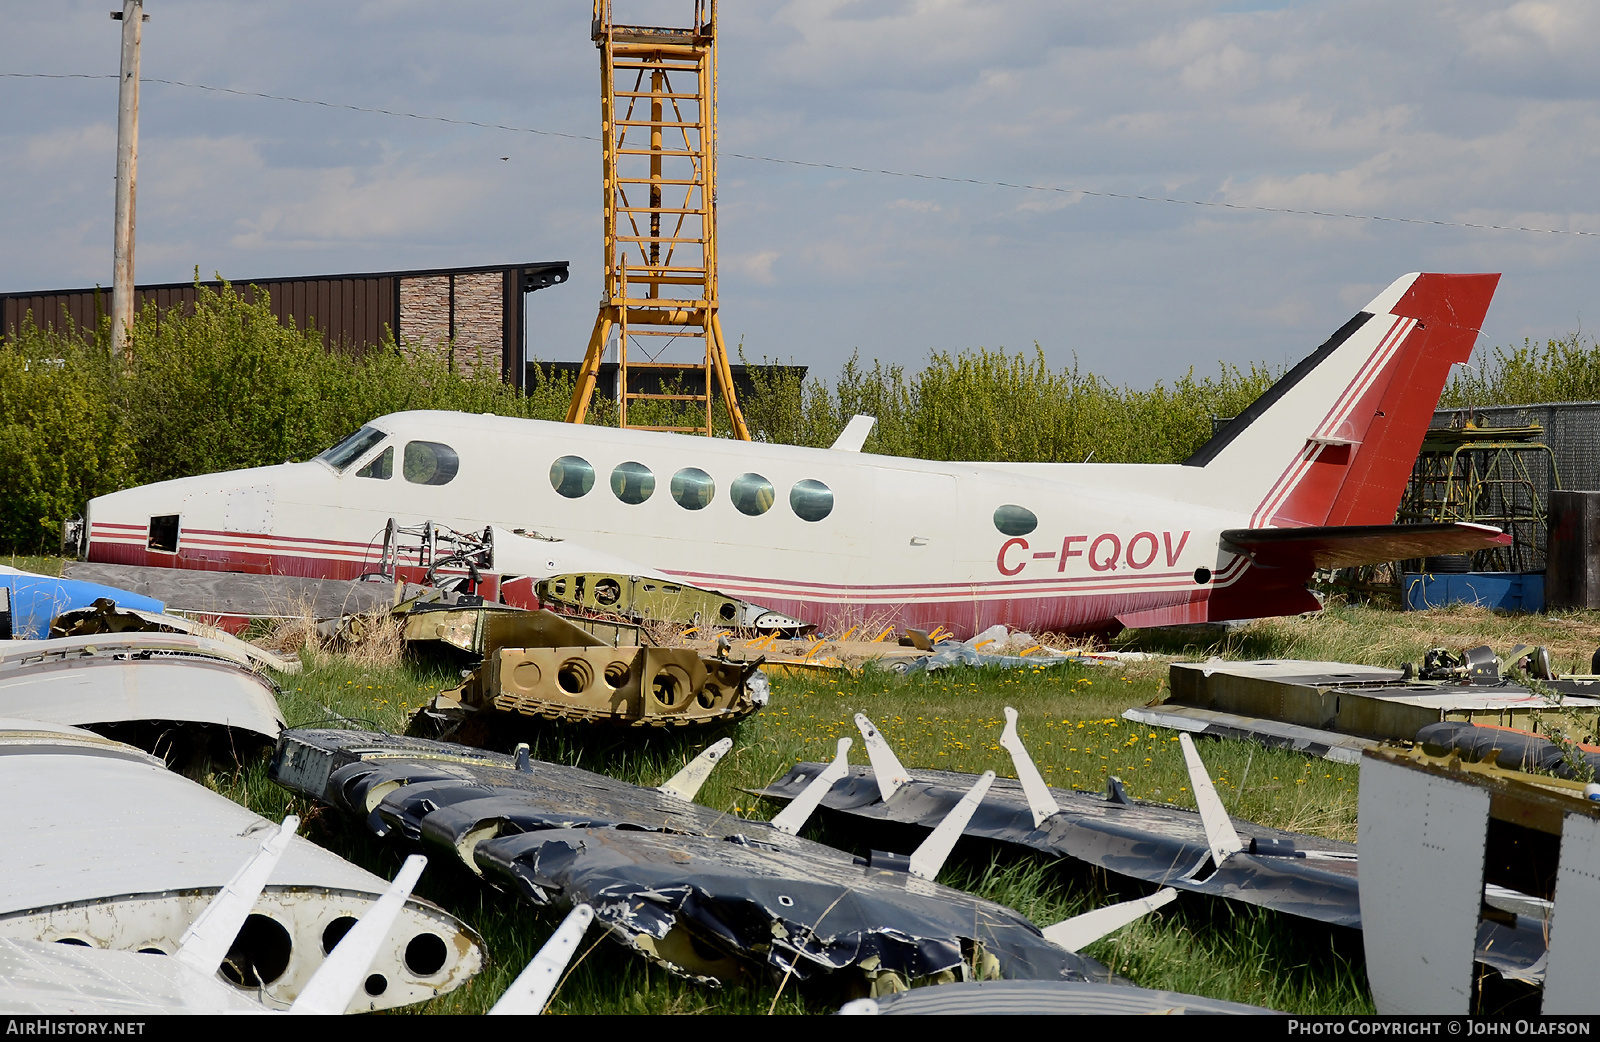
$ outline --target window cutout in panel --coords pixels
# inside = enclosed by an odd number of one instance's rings
[[[623,503],[636,505],[644,502],[650,498],[654,491],[656,483],[653,474],[647,466],[634,461],[630,461],[617,465],[611,476],[611,488],[616,497]]]
[[[734,505],[741,513],[751,516],[758,516],[770,509],[776,499],[773,485],[761,475],[753,473],[746,473],[735,479],[729,487],[730,498]]]
[[[831,513],[834,503],[834,497],[831,489],[822,482],[812,479],[804,479],[794,485],[790,494],[790,505],[795,514],[802,519],[811,522],[821,521]]]
[[[1032,511],[1020,506],[1007,504],[996,508],[993,517],[994,526],[1003,534],[1010,536],[1024,536],[1034,531],[1038,524],[1037,517]]]
[[[152,550],[176,553],[178,548],[180,525],[180,515],[151,516],[149,521],[147,547]]]
[[[405,447],[402,467],[403,475],[408,482],[429,485],[445,485],[454,478],[459,468],[459,456],[452,448],[441,443],[421,441],[411,441]]]
[[[715,495],[715,484],[710,475],[696,468],[684,468],[674,475],[670,484],[670,491],[673,498],[681,506],[689,510],[699,510],[710,504]]]
[[[392,475],[394,453],[392,445],[375,457],[365,466],[356,472],[357,477],[380,479],[389,479]]]
[[[563,456],[552,464],[550,470],[550,482],[555,491],[565,498],[574,499],[584,496],[592,489],[595,478],[594,467],[584,459],[574,456]]]

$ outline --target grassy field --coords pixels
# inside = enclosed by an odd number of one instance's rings
[[[906,765],[1015,776],[1009,758],[998,746],[1005,705],[1018,709],[1020,731],[1046,779],[1064,787],[1098,790],[1115,774],[1135,797],[1192,807],[1188,780],[1173,732],[1134,726],[1119,718],[1124,709],[1163,698],[1170,659],[1303,657],[1397,666],[1435,646],[1545,644],[1562,672],[1585,672],[1600,637],[1600,613],[1515,617],[1467,608],[1403,614],[1336,602],[1319,615],[1254,622],[1213,645],[1181,644],[1150,634],[1129,634],[1114,646],[1154,653],[1148,661],[1007,672],[963,669],[904,677],[877,670],[819,678],[774,678],[772,704],[727,732],[654,735],[554,725],[532,732],[532,755],[654,786],[723,733],[736,743],[699,795],[700,801],[737,817],[768,818],[779,808],[747,795],[802,761],[829,758],[839,736],[856,736],[851,717],[860,711],[875,721]],[[1359,934],[1187,893],[1166,909],[1089,948],[1089,953],[1140,984],[1310,1014],[1371,1012]],[[762,976],[716,991],[678,980],[592,932],[551,1009],[562,1013],[818,1013],[832,1011],[845,996],[826,982],[780,989]],[[1355,839],[1357,769],[1232,741],[1203,741],[1199,748],[1231,813],[1264,824],[1342,839]],[[449,668],[417,661],[377,662],[307,650],[303,674],[278,677],[282,710],[291,726],[349,726],[399,732],[412,712],[455,677]],[[1075,864],[964,839],[940,880],[1011,906],[1042,924],[1149,889]],[[434,857],[418,892],[460,916],[485,937],[489,967],[467,986],[415,1012],[480,1012],[493,1002],[560,920],[493,891],[445,857]],[[271,819],[298,812],[305,835],[384,876],[392,875],[408,850],[402,844],[378,842],[354,823],[275,787],[260,759],[208,773],[205,783]],[[871,838],[826,821],[810,827],[812,837],[864,854]],[[13,559],[14,566],[50,571],[46,560]]]
[[[1063,786],[1097,790],[1115,774],[1136,797],[1193,806],[1173,733],[1132,726],[1119,718],[1125,708],[1163,698],[1170,657],[1300,657],[1397,665],[1434,647],[1546,643],[1563,671],[1584,670],[1600,635],[1600,616],[1507,616],[1463,608],[1409,614],[1336,604],[1318,616],[1251,623],[1215,646],[1179,645],[1134,633],[1117,646],[1156,653],[1154,659],[1115,666],[1000,672],[965,669],[905,678],[876,670],[824,680],[775,678],[772,705],[730,732],[736,745],[701,792],[700,801],[736,816],[766,818],[776,810],[742,791],[767,784],[799,761],[826,758],[858,710],[873,718],[907,765],[1014,774],[997,742],[1006,704],[1019,710],[1021,731],[1046,778]],[[1186,894],[1166,910],[1094,946],[1091,953],[1142,985],[1309,1013],[1370,1012],[1359,935],[1226,902]],[[578,966],[552,1005],[553,1012],[674,1013],[827,1012],[844,997],[825,984],[777,989],[763,978],[715,991],[684,983],[593,935]],[[1266,824],[1343,839],[1355,839],[1356,769],[1242,743],[1207,740],[1200,749],[1232,813]],[[413,662],[379,666],[308,653],[309,671],[280,679],[284,712],[292,725],[343,724],[398,731],[414,709],[450,680],[449,671]],[[1105,877],[1080,865],[964,840],[940,880],[1010,905],[1042,923],[1142,892],[1136,884]],[[558,917],[519,905],[439,857],[420,890],[481,930],[491,953],[491,965],[472,984],[418,1012],[477,1012],[489,1005],[552,929]],[[550,727],[533,733],[533,755],[651,785],[669,776],[717,734],[654,736],[648,741],[617,731]],[[266,780],[262,763],[211,776],[215,788],[269,816],[300,812],[310,836],[380,873],[393,874],[405,849],[379,843],[339,816],[291,797]],[[864,853],[868,837],[824,824],[813,836]]]

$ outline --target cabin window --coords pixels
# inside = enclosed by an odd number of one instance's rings
[[[811,522],[821,521],[830,514],[834,504],[834,497],[831,489],[822,482],[812,479],[804,479],[794,485],[790,494],[790,505],[795,514],[802,519]]]
[[[584,496],[592,489],[595,479],[595,471],[591,464],[577,456],[563,456],[552,464],[550,470],[550,482],[555,491],[565,498],[574,499]]]
[[[628,504],[641,504],[650,498],[654,491],[656,483],[653,473],[648,467],[638,462],[630,461],[619,464],[614,470],[611,476],[611,488],[617,498],[622,502]]]
[[[459,456],[452,448],[444,444],[422,441],[407,442],[404,452],[402,470],[406,480],[412,483],[430,485],[445,485],[455,477],[459,468]]]
[[[993,522],[998,531],[1009,536],[1024,536],[1034,531],[1038,524],[1037,517],[1032,511],[1020,506],[1007,504],[996,508],[993,517]]]
[[[761,475],[753,473],[746,473],[733,480],[729,488],[729,495],[734,505],[741,513],[751,516],[757,516],[766,512],[774,504],[775,494],[773,485]]]
[[[357,477],[381,479],[389,479],[392,475],[394,451],[392,445],[375,457],[365,466],[356,472]]]
[[[674,475],[670,484],[670,491],[673,498],[681,506],[689,510],[699,510],[710,504],[715,495],[715,485],[711,476],[702,470],[695,468],[684,468]]]
[[[384,432],[371,427],[364,427],[316,457],[331,466],[337,471],[342,472],[385,438]]]

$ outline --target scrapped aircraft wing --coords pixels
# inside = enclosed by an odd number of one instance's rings
[[[1326,526],[1224,530],[1222,534],[1225,549],[1248,556],[1255,565],[1265,567],[1337,568],[1445,554],[1465,553],[1510,544],[1513,537],[1491,526],[1461,522],[1405,525]]]

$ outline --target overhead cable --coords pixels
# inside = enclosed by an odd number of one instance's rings
[[[719,157],[792,166],[979,186],[1135,201],[1207,207],[1238,211],[1467,229],[1600,237],[1600,231],[1592,231],[1451,221],[1271,206],[1020,183],[755,155],[718,150]],[[141,81],[232,95],[481,128],[585,141],[600,141],[597,136],[546,130],[242,90],[174,80],[149,77]],[[0,72],[0,78],[117,79],[116,74],[61,74]]]

